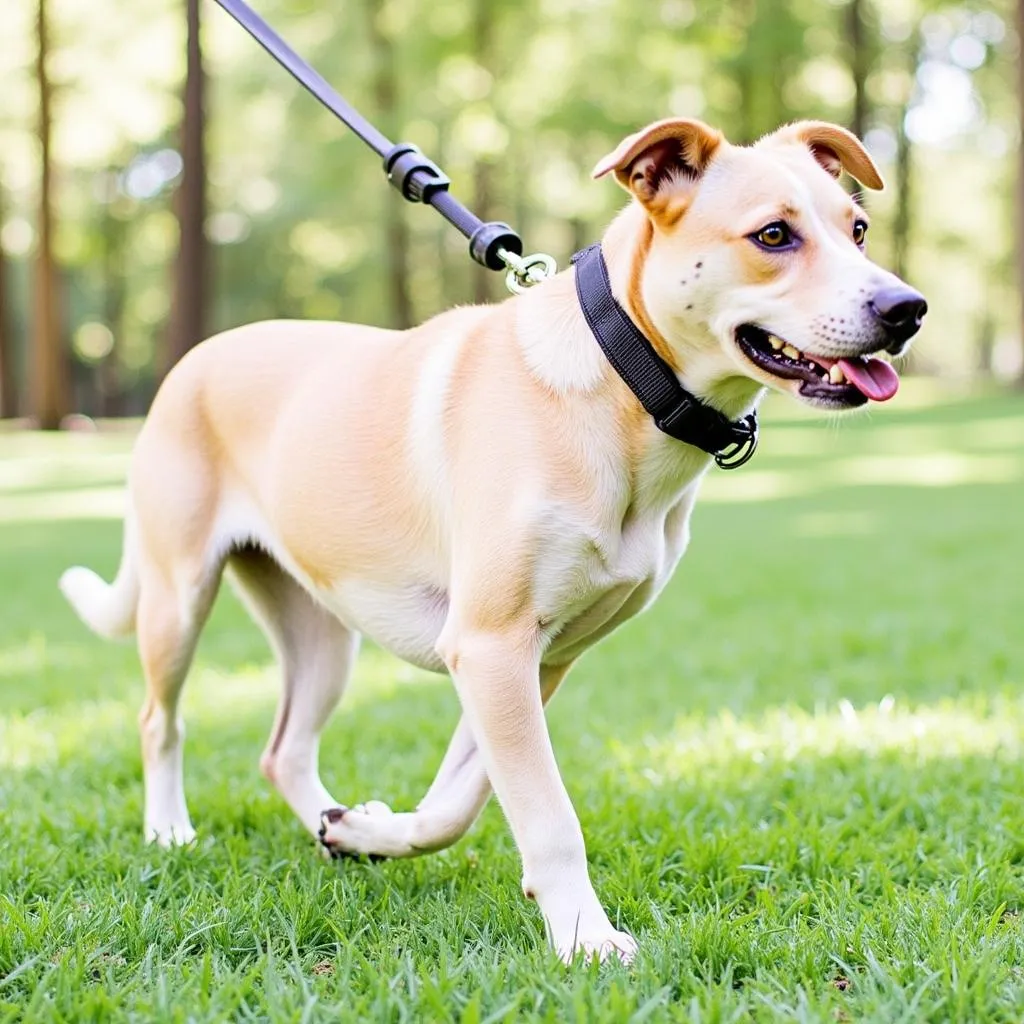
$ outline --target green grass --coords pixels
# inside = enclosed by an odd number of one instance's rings
[[[692,548],[658,605],[582,659],[549,715],[560,764],[584,825],[595,885],[609,912],[641,940],[636,965],[564,969],[546,952],[538,912],[520,896],[517,853],[495,806],[453,850],[412,862],[325,864],[256,768],[276,700],[274,673],[262,638],[230,595],[222,594],[186,691],[186,785],[199,840],[195,848],[165,852],[142,845],[140,767],[134,718],[143,693],[133,647],[104,644],[86,633],[54,590],[60,569],[78,561],[111,573],[119,551],[118,494],[127,437],[0,435],[0,1020],[304,1020],[464,1021],[793,1020],[1019,1021],[1024,1013],[1024,663],[1022,579],[1024,560],[1024,402],[1009,396],[955,400],[911,391],[890,409],[832,426],[774,405],[757,459],[736,474],[715,473],[695,514]],[[322,745],[326,784],[344,802],[377,797],[408,808],[428,785],[458,713],[451,686],[369,649]]]

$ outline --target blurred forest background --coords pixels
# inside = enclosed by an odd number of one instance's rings
[[[863,137],[884,170],[890,189],[868,199],[873,216],[870,253],[925,291],[933,309],[912,360],[916,373],[1024,381],[1021,319],[1019,33],[1024,14],[1009,0],[517,0],[254,0],[258,11],[348,99],[392,138],[415,141],[452,176],[454,193],[484,219],[505,219],[519,230],[529,251],[548,250],[560,260],[596,238],[624,197],[615,187],[589,180],[589,169],[625,134],[663,115],[695,115],[723,128],[734,141],[750,141],[787,120],[809,116],[843,122]],[[211,0],[4,0],[0,21],[0,413],[54,428],[72,411],[95,417],[141,414],[168,366],[201,337],[234,324],[274,316],[351,319],[399,327],[418,321],[451,304],[502,296],[501,278],[470,263],[464,240],[433,211],[403,203],[385,183],[378,160],[296,84]]]

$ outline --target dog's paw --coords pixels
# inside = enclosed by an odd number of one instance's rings
[[[380,801],[369,801],[351,808],[340,806],[325,810],[321,815],[321,826],[318,833],[322,846],[334,859],[349,858],[358,858],[364,855],[374,862],[388,859],[384,855],[368,850],[358,841],[366,828],[360,828],[368,823],[366,819],[391,817],[394,813],[388,805]]]
[[[171,847],[188,845],[194,842],[196,838],[196,833],[189,822],[182,823],[168,823],[159,825],[147,824],[145,828],[146,841],[166,849]]]
[[[570,964],[578,958],[588,961],[597,958],[601,963],[615,959],[624,964],[629,964],[634,958],[638,949],[637,943],[628,933],[612,929],[608,932],[588,936],[574,935],[570,942],[556,946],[556,953],[564,963]]]
[[[321,824],[318,832],[321,848],[333,859],[340,859],[346,857],[357,857],[355,853],[344,849],[341,845],[337,833],[340,824],[350,809],[344,806],[336,806],[322,812],[320,818]]]

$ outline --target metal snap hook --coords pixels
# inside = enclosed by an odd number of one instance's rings
[[[545,253],[536,253],[521,257],[501,248],[497,255],[508,268],[505,279],[506,286],[513,294],[521,294],[529,288],[540,283],[557,272],[557,263],[553,257]]]

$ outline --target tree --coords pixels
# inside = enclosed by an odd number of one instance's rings
[[[896,137],[897,145],[896,157],[895,208],[892,228],[893,238],[893,271],[904,280],[908,275],[908,256],[912,226],[911,222],[913,177],[912,172],[912,144],[907,132],[907,120],[913,99],[913,87],[911,83],[906,100],[897,111]],[[909,70],[909,82],[913,83],[914,68],[918,58],[918,45],[912,47],[911,66]]]
[[[851,0],[846,9],[846,29],[850,55],[850,68],[854,86],[854,98],[852,116],[850,127],[854,134],[863,140],[868,127],[868,106],[867,83],[870,67],[870,50],[867,38],[867,27],[865,21],[864,0]]]
[[[410,234],[406,217],[405,203],[396,196],[388,196],[385,206],[386,238],[388,265],[390,320],[392,326],[405,329],[413,324],[413,315],[410,295],[408,255],[410,246]],[[369,12],[369,31],[374,60],[373,75],[374,114],[392,137],[398,125],[398,88],[394,45],[384,19],[380,4],[371,0]]]
[[[110,168],[103,174],[104,188],[107,193],[101,216],[103,282],[103,318],[114,339],[111,348],[98,367],[95,377],[100,415],[110,417],[123,415],[122,386],[120,376],[120,349],[123,342],[126,289],[125,257],[126,227],[124,220],[116,214],[116,170]]]
[[[738,38],[733,57],[723,59],[722,64],[736,84],[739,93],[737,107],[725,127],[739,142],[752,142],[795,114],[785,98],[787,84],[799,70],[805,58],[799,40],[806,27],[790,5],[758,3],[754,0],[737,0],[719,9],[727,14],[727,21]]]
[[[11,323],[8,311],[8,297],[6,291],[6,262],[2,244],[0,244],[0,417],[12,417],[17,415],[17,396]],[[0,225],[3,225],[3,195],[0,191]]]
[[[206,192],[204,104],[204,77],[200,35],[199,0],[186,0],[187,36],[187,59],[183,101],[183,118],[181,135],[183,169],[175,203],[179,232],[179,242],[175,266],[175,285],[168,343],[167,369],[204,338],[208,281],[209,254],[205,230]]]
[[[494,72],[494,27],[495,6],[488,0],[476,0],[474,7],[472,37],[472,44],[475,61],[479,66]],[[478,155],[474,167],[474,212],[484,223],[493,220],[494,194],[494,165],[491,157]],[[493,295],[491,288],[491,272],[474,266],[473,271],[473,283],[474,301],[481,303],[489,301]]]
[[[51,148],[51,108],[52,90],[47,68],[49,48],[47,7],[46,0],[38,0],[37,15],[37,59],[36,66],[39,101],[38,135],[40,147],[40,185],[38,215],[38,244],[35,273],[35,309],[32,351],[32,412],[42,429],[57,429],[68,410],[68,367],[61,341],[59,301],[52,247],[53,214]]]

